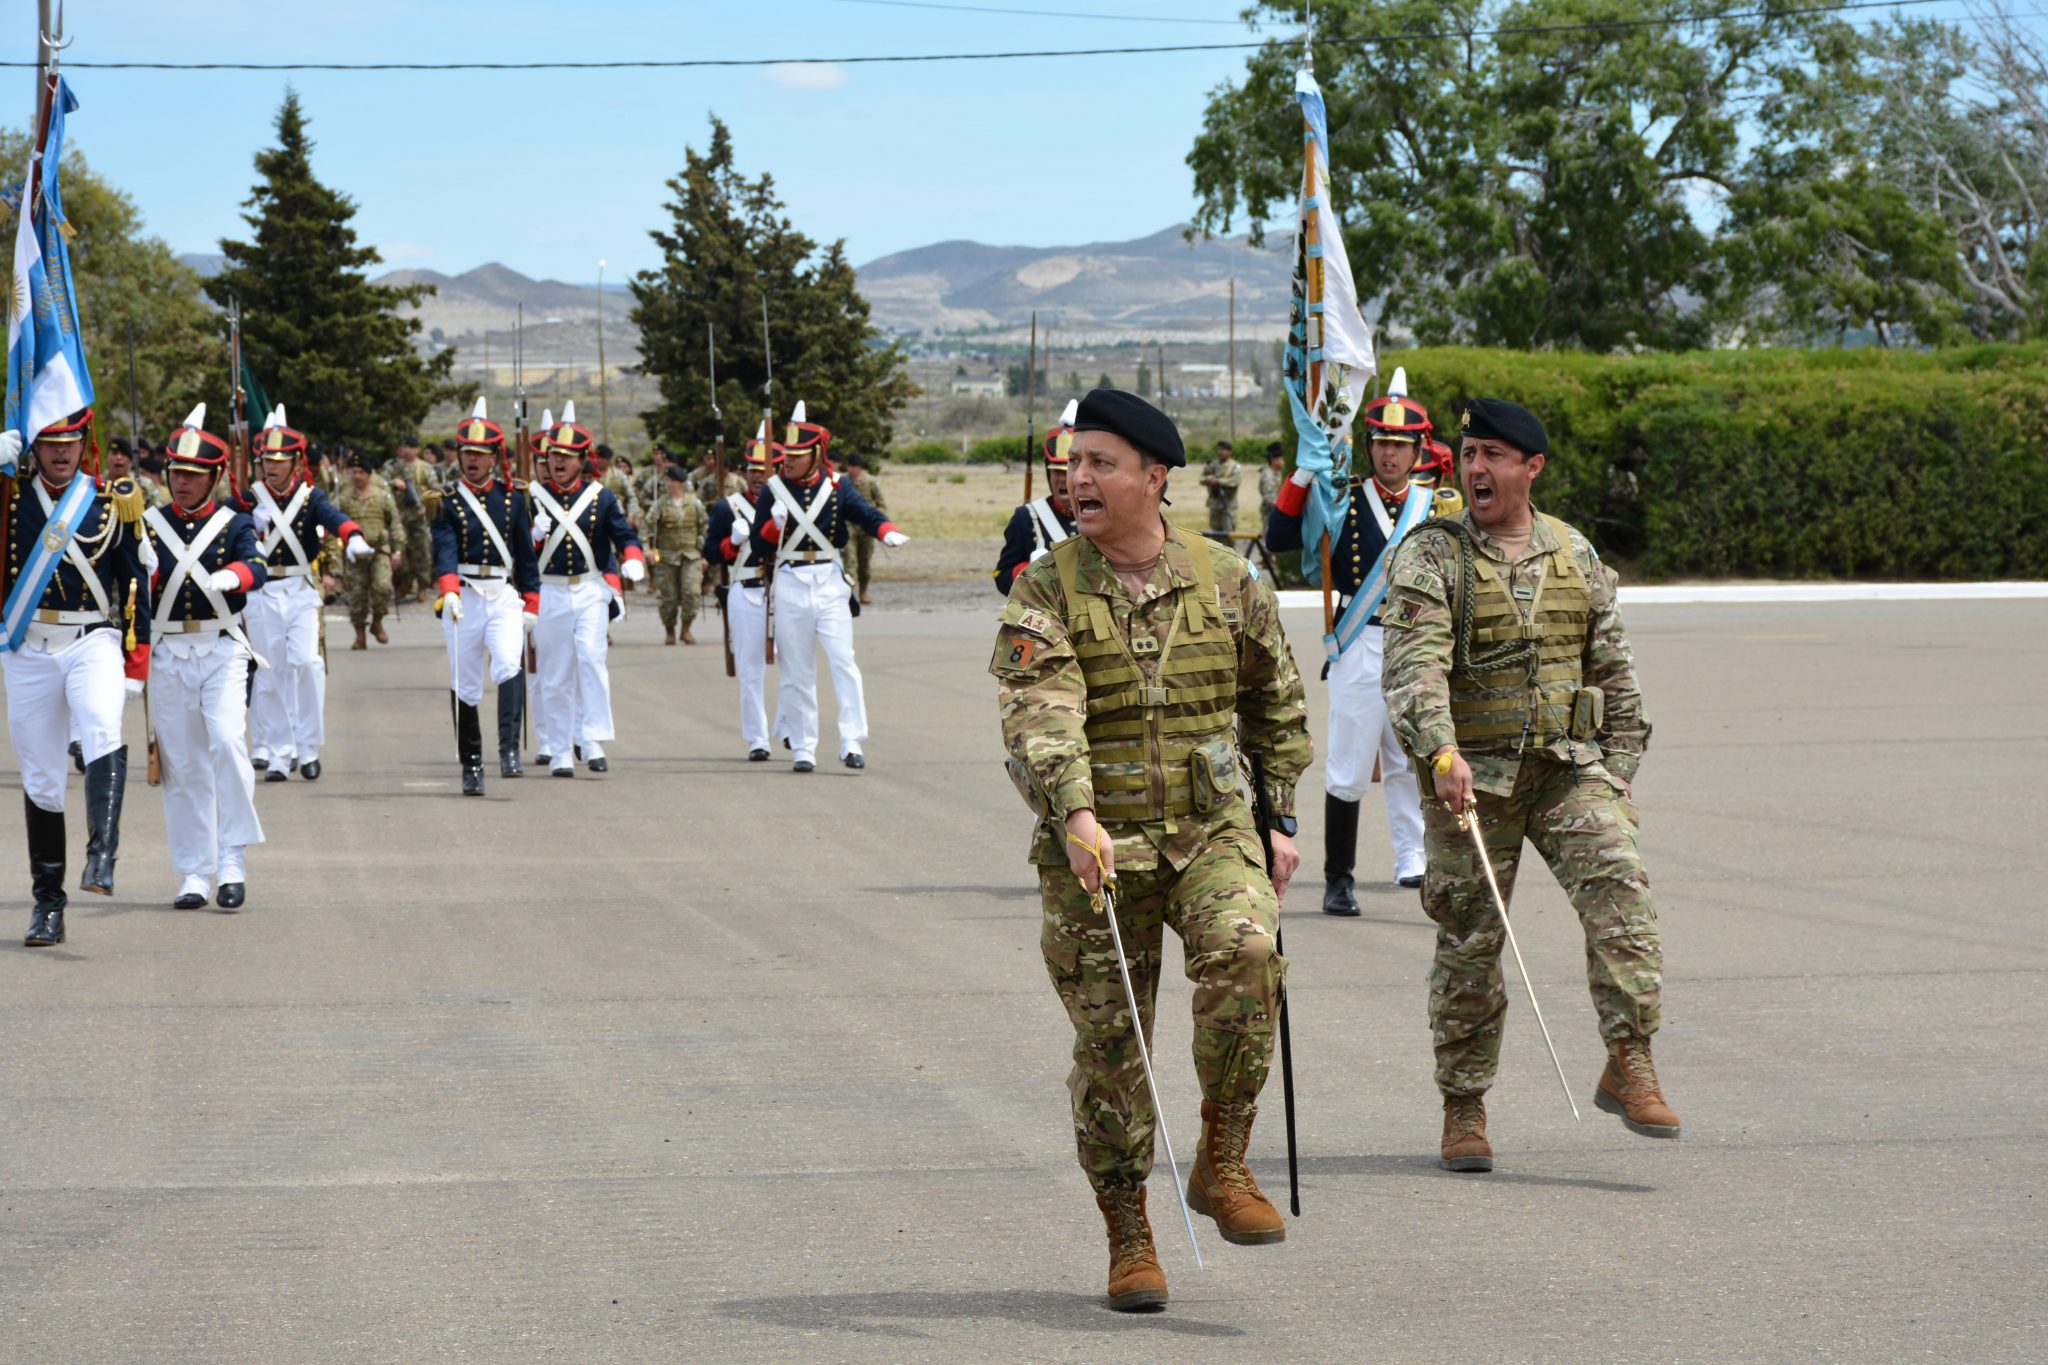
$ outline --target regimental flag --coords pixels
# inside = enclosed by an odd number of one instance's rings
[[[8,369],[5,426],[19,433],[25,450],[47,426],[93,404],[95,395],[83,346],[69,260],[59,175],[66,115],[78,107],[66,82],[59,78],[43,151],[31,150],[25,184],[36,187],[30,211],[19,215],[13,270],[13,291],[8,338]],[[0,473],[12,473],[12,464],[0,466]]]
[[[1337,535],[1348,513],[1352,431],[1368,379],[1377,369],[1371,334],[1362,317],[1338,217],[1330,201],[1330,162],[1326,115],[1322,91],[1306,67],[1297,73],[1296,96],[1304,121],[1304,163],[1297,226],[1289,335],[1284,362],[1284,379],[1297,432],[1297,467],[1315,473],[1304,513],[1302,571],[1313,586],[1321,583],[1320,544],[1324,537]],[[1326,653],[1333,660],[1338,652],[1335,633],[1325,637]]]

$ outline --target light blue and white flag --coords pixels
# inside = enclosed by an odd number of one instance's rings
[[[59,79],[44,150],[31,150],[26,183],[37,187],[31,212],[19,214],[13,269],[13,288],[8,337],[8,370],[5,425],[20,434],[25,451],[43,429],[92,404],[95,394],[84,350],[63,224],[64,216],[58,173],[64,139],[65,115],[78,107],[67,83]],[[0,467],[0,473],[12,473],[12,464]]]
[[[1368,379],[1377,369],[1370,331],[1363,320],[1338,218],[1330,200],[1330,163],[1326,113],[1322,93],[1312,74],[1305,68],[1297,73],[1296,96],[1304,122],[1304,163],[1297,228],[1289,338],[1284,361],[1285,383],[1298,436],[1297,467],[1315,473],[1304,512],[1302,570],[1312,586],[1321,584],[1320,541],[1339,532],[1348,513],[1352,426]],[[1325,637],[1326,655],[1333,660],[1339,652],[1336,632]]]

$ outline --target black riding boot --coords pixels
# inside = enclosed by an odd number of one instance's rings
[[[63,885],[66,861],[65,821],[63,813],[44,811],[24,794],[29,859],[35,904],[29,929],[23,940],[26,947],[51,946],[65,941],[64,913],[68,900]]]
[[[482,741],[478,707],[458,700],[456,704],[458,749],[463,771],[462,791],[465,796],[480,796],[484,794],[484,776],[482,764]]]
[[[87,768],[84,785],[88,839],[81,890],[104,895],[112,895],[115,864],[119,841],[119,829],[128,765],[128,748],[124,745],[93,761]]]
[[[501,777],[517,778],[523,775],[520,748],[526,698],[526,680],[523,672],[499,684],[497,691],[497,714]]]
[[[1325,870],[1326,887],[1323,908],[1326,914],[1345,917],[1357,917],[1362,913],[1353,891],[1360,802],[1347,801],[1326,793],[1325,816]]]

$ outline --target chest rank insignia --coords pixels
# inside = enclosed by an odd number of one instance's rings
[[[1159,640],[1151,636],[1134,636],[1130,642],[1132,656],[1139,658],[1148,658],[1157,656],[1160,652]]]

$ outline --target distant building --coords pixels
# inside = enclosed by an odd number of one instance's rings
[[[1003,375],[957,375],[950,378],[949,391],[950,395],[980,398],[1004,398],[1007,394],[1007,381]]]
[[[1183,377],[1181,389],[1197,397],[1216,398],[1234,397],[1244,399],[1256,396],[1263,390],[1246,371],[1240,369],[1233,376],[1228,365],[1214,363],[1185,363],[1177,367]]]

